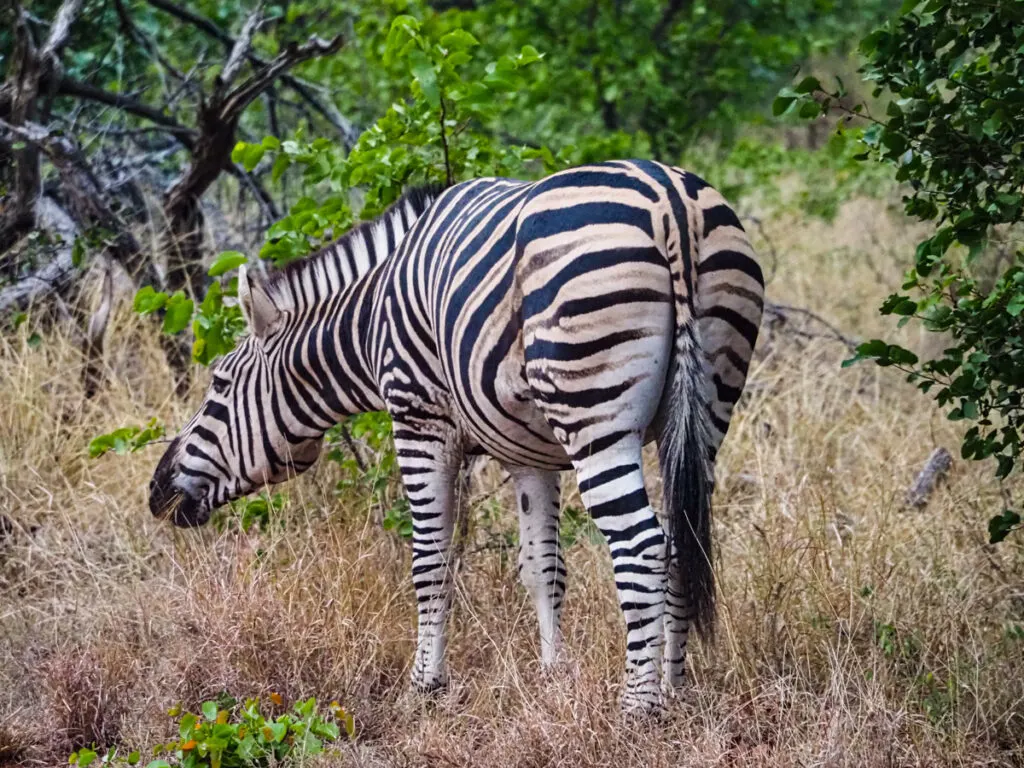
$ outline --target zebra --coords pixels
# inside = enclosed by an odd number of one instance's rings
[[[608,543],[627,639],[622,709],[655,713],[682,684],[690,627],[707,636],[714,632],[715,588],[711,558],[711,502],[715,459],[745,382],[763,311],[764,278],[738,216],[718,192],[695,174],[649,160],[606,161],[558,172],[533,182],[491,177],[409,192],[376,220],[358,227],[318,253],[273,273],[261,283],[240,270],[237,297],[251,333],[212,367],[212,383],[200,408],[166,450],[150,481],[150,511],[181,526],[201,525],[220,504],[308,469],[318,457],[326,430],[353,413],[386,409],[392,418],[394,446],[413,521],[412,574],[418,613],[417,643],[411,674],[413,688],[430,692],[447,686],[445,621],[452,601],[451,555],[456,478],[466,454],[490,454],[513,478],[520,531],[519,574],[538,614],[541,666],[555,665],[563,656],[560,624],[567,574],[559,542],[559,471],[574,469],[583,504]],[[657,439],[667,521],[661,524],[645,492],[641,450]]]

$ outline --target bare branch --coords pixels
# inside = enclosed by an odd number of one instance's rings
[[[51,27],[49,38],[40,52],[40,58],[47,59],[58,56],[66,45],[70,32],[70,27],[80,12],[83,0],[64,0]]]
[[[925,506],[929,497],[939,481],[948,471],[952,465],[952,457],[948,450],[943,447],[939,447],[933,450],[926,463],[917,476],[913,484],[906,493],[906,502],[908,506],[920,508]]]
[[[31,123],[21,126],[13,126],[0,119],[0,133],[6,140],[15,137],[33,145],[44,152],[60,175],[68,197],[68,204],[72,215],[81,229],[100,228],[107,234],[106,251],[132,275],[141,275],[152,281],[156,276],[150,261],[144,258],[139,244],[128,228],[113,212],[106,201],[105,190],[71,139],[65,135],[54,135],[41,126]]]
[[[233,45],[227,60],[217,79],[218,88],[226,87],[234,80],[251,50],[253,36],[263,21],[261,5],[258,7],[251,13],[244,24],[239,36]]]
[[[322,100],[315,95],[316,87],[291,74],[285,73],[280,76],[280,82],[290,88],[335,128],[339,132],[346,149],[352,148],[359,132],[328,100]],[[235,45],[235,39],[210,20],[169,0],[145,0],[152,6],[196,27],[209,36],[219,41],[229,50]],[[258,66],[265,66],[267,61],[250,50],[246,55],[250,62]]]
[[[287,45],[284,51],[238,86],[225,99],[223,108],[225,116],[237,115],[275,80],[287,70],[306,60],[332,54],[341,48],[344,39],[339,35],[328,42],[314,35],[304,44],[300,46],[293,42]]]
[[[788,320],[787,313],[802,315],[816,322],[830,332],[823,337],[833,339],[842,343],[852,351],[856,350],[857,342],[843,334],[831,323],[812,311],[805,308],[770,302],[765,302],[764,313],[780,318],[784,321]],[[796,331],[797,334],[814,339],[815,335],[806,332]]]
[[[156,109],[123,94],[113,93],[69,77],[62,77],[57,87],[59,94],[85,99],[117,108],[141,118],[149,120],[177,138],[187,148],[191,148],[196,138],[196,131],[181,124],[172,117]]]
[[[102,366],[103,360],[104,338],[113,305],[113,289],[112,266],[109,261],[105,265],[100,304],[91,317],[83,344],[85,363],[82,374],[86,399],[94,396],[102,382],[103,377]]]
[[[73,264],[72,245],[78,229],[71,217],[50,198],[44,197],[39,200],[38,211],[39,224],[59,237],[59,242],[54,249],[54,256],[46,265],[34,273],[0,289],[0,319],[4,319],[11,311],[23,310],[55,293],[59,294],[68,289],[76,272]]]

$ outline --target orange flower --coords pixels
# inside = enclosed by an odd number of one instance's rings
[[[190,739],[189,741],[181,745],[182,751],[189,751],[193,749],[197,746],[197,742],[193,739]]]
[[[273,692],[270,694],[270,698],[273,703],[278,706],[283,706],[283,699],[281,695]]]

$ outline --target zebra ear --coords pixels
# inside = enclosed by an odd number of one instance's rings
[[[264,338],[281,315],[270,296],[258,282],[249,280],[246,268],[243,264],[239,271],[238,282],[238,300],[243,315],[253,335],[258,338]]]

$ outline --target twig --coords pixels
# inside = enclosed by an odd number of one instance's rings
[[[453,186],[453,175],[449,155],[449,149],[446,132],[446,106],[443,94],[440,97],[440,135],[443,151],[446,174],[446,186]]]
[[[766,313],[770,313],[787,320],[786,313],[794,313],[803,315],[825,327],[830,333],[832,338],[842,343],[853,352],[859,344],[842,333],[831,323],[812,311],[804,308],[770,302],[766,302],[764,309]],[[803,335],[809,338],[815,338],[815,336],[804,331],[794,330],[798,335]]]
[[[322,101],[313,94],[314,87],[291,74],[283,74],[280,78],[281,82],[290,88],[334,127],[340,134],[346,149],[351,149],[355,142],[358,132],[351,123],[345,118],[328,102]],[[212,21],[169,0],[145,0],[152,6],[196,27],[206,34],[222,43],[226,48],[231,49],[235,44],[235,39]],[[267,61],[250,50],[245,54],[248,60],[258,66],[267,66]]]
[[[365,473],[367,470],[365,463],[359,453],[356,445],[346,425],[341,425],[340,429],[342,436],[358,467],[361,473]]]

